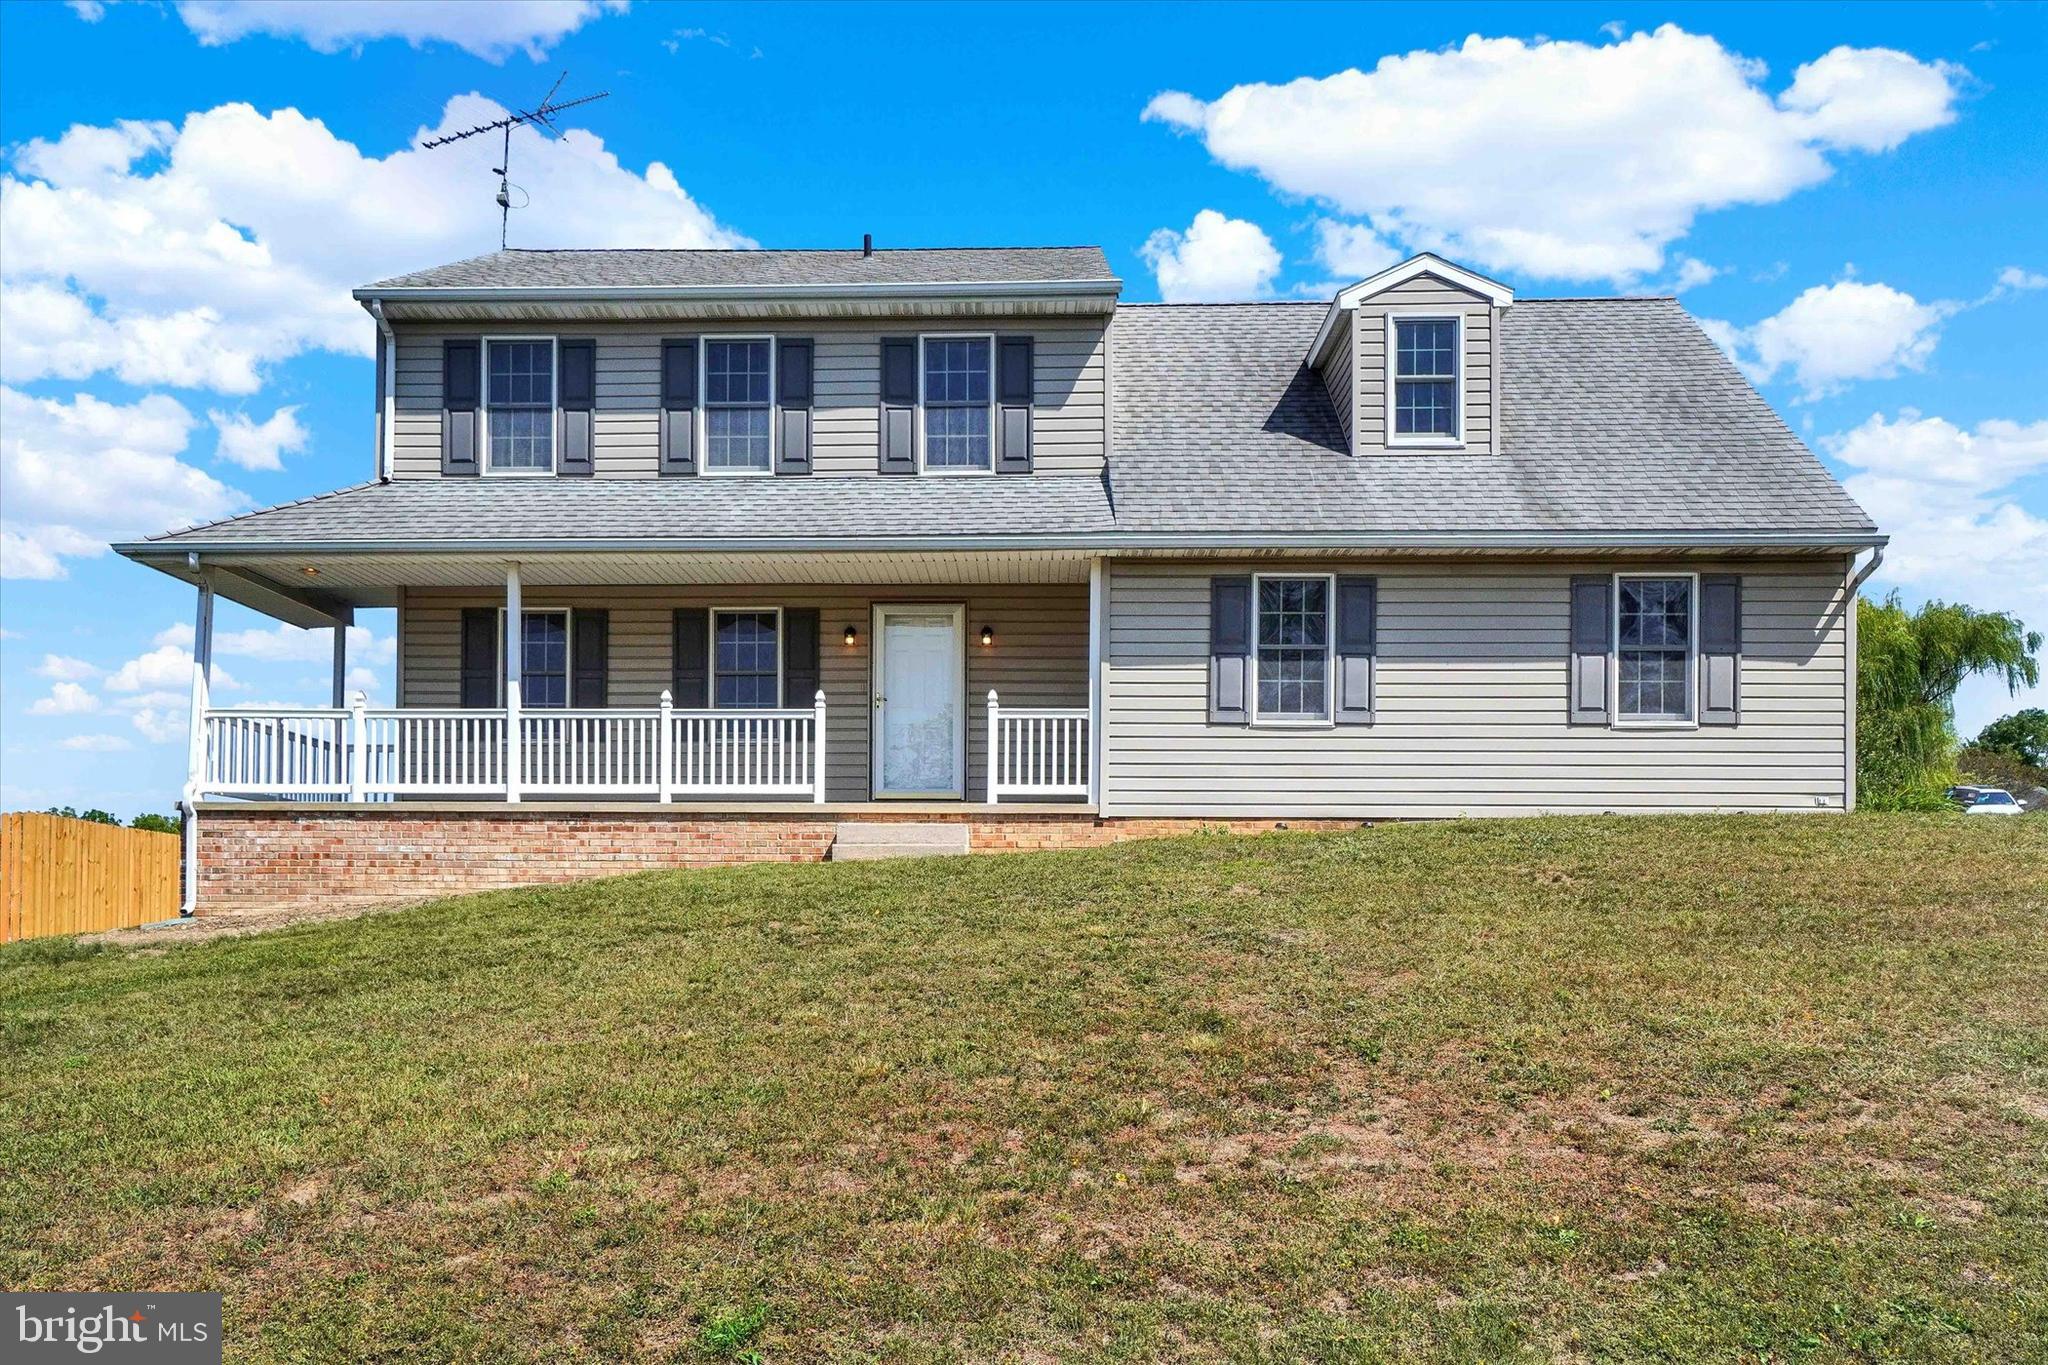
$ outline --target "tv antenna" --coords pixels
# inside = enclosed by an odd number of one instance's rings
[[[425,140],[420,145],[422,150],[429,150],[495,131],[503,131],[501,165],[491,169],[501,178],[495,200],[501,211],[501,251],[507,244],[512,189],[518,188],[509,181],[511,132],[516,126],[529,125],[549,136],[555,136],[554,118],[566,110],[607,98],[610,92],[602,92],[569,100],[557,101],[555,97],[567,75],[564,70],[541,101],[529,110],[516,111],[504,118],[474,126],[466,130]]]

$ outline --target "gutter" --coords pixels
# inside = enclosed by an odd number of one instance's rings
[[[493,556],[572,553],[711,552],[872,552],[1012,550],[1136,551],[1399,550],[1538,550],[1824,548],[1881,548],[1889,539],[1880,533],[1803,532],[1631,533],[1242,533],[1193,535],[1169,533],[1030,534],[967,536],[894,536],[675,538],[532,538],[299,540],[290,543],[184,539],[114,543],[113,550],[127,558],[140,559],[199,553],[269,556],[372,554],[421,554]]]
[[[944,282],[650,286],[364,286],[350,292],[357,301],[456,302],[663,301],[725,301],[866,298],[923,298],[946,299],[983,296],[998,298],[1083,295],[1113,298],[1122,292],[1120,279],[974,282],[956,281]]]

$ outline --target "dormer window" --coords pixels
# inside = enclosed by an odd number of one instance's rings
[[[922,384],[924,432],[923,465],[928,471],[988,470],[992,468],[992,376],[993,338],[986,336],[956,337],[930,336],[923,338]]]
[[[1396,318],[1391,319],[1394,337],[1395,375],[1393,398],[1393,435],[1395,444],[1456,444],[1460,437],[1458,351],[1460,324],[1456,318]]]

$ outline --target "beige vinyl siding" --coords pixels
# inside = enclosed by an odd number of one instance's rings
[[[1087,703],[1087,586],[1061,584],[967,589],[850,586],[554,588],[528,585],[523,596],[528,610],[589,607],[609,609],[608,703],[615,707],[654,706],[671,681],[673,609],[762,606],[820,609],[820,676],[827,699],[827,796],[836,802],[869,799],[871,606],[877,602],[965,603],[968,717],[968,798],[979,802],[986,794],[986,693],[994,687],[1005,705],[1024,707],[1084,707]],[[502,607],[502,595],[415,589],[406,594],[399,641],[402,706],[456,706],[460,699],[460,612],[466,606]],[[994,627],[994,645],[984,648],[978,641],[983,625]],[[858,641],[849,648],[842,639],[847,624],[856,626]]]
[[[663,337],[772,334],[814,338],[813,469],[820,475],[876,474],[879,452],[879,341],[882,336],[959,331],[1033,335],[1035,343],[1034,468],[1043,473],[1096,473],[1103,467],[1107,424],[1104,327],[1094,323],[1047,326],[1042,320],[968,319],[957,323],[917,318],[899,323],[808,321],[801,324],[678,324],[671,328],[625,323],[550,325],[551,335],[595,337],[597,343],[593,470],[598,478],[657,478],[660,343]],[[439,477],[443,340],[449,337],[539,331],[533,324],[503,324],[495,327],[399,325],[394,477]]]
[[[1390,359],[1387,314],[1456,315],[1462,320],[1463,437],[1465,449],[1488,454],[1494,448],[1495,311],[1487,300],[1425,273],[1362,301],[1356,310],[1357,431],[1354,449],[1387,451]]]
[[[1334,328],[1335,334],[1322,376],[1348,447],[1356,454],[1357,392],[1355,381],[1355,363],[1356,349],[1353,342],[1353,314],[1347,313],[1339,319]]]
[[[1610,572],[1616,565],[1550,562],[1515,566],[1312,566],[1377,575],[1380,595],[1375,725],[1287,729],[1207,724],[1208,592],[1211,573],[1249,571],[1249,566],[1114,566],[1110,580],[1103,810],[1111,815],[1318,816],[1381,817],[1522,814],[1551,811],[1811,810],[1844,806],[1847,690],[1844,566],[1839,560],[1683,564],[1682,571],[1743,574],[1742,720],[1736,727],[1649,731],[1566,725],[1568,590],[1573,573]]]

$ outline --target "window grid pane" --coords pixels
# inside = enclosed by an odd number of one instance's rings
[[[935,338],[924,342],[925,467],[990,469],[992,445],[989,405],[992,380],[990,342],[985,338]]]
[[[1396,377],[1395,390],[1395,434],[1456,437],[1459,428],[1456,407],[1457,371],[1457,325],[1449,320],[1395,320]]]
[[[487,421],[490,466],[497,469],[546,470],[552,468],[553,408],[554,399],[553,344],[548,341],[493,341],[488,344]]]
[[[1619,582],[1617,627],[1619,715],[1634,719],[1690,719],[1692,714],[1690,679],[1692,588],[1689,578],[1651,579],[1629,578]]]
[[[733,341],[712,340],[705,342],[706,468],[765,471],[771,468],[771,344],[765,340]]]
[[[777,630],[777,614],[771,611],[757,612],[722,612],[716,613],[714,651],[714,706],[722,708],[774,708],[780,705]]]
[[[521,631],[521,702],[525,706],[561,708],[568,704],[568,651],[566,614],[558,612],[530,612],[523,615]]]
[[[1263,579],[1259,582],[1257,631],[1258,709],[1260,715],[1301,719],[1327,718],[1328,580],[1319,579]]]

